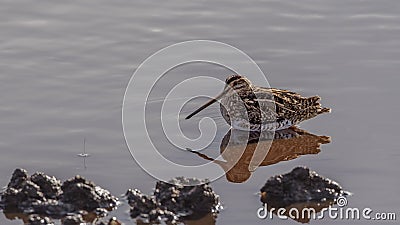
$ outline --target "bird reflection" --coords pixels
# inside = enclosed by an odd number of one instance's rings
[[[220,166],[225,172],[226,178],[229,182],[238,183],[242,183],[248,180],[254,170],[258,167],[271,165],[283,161],[288,161],[297,158],[302,155],[315,154],[319,154],[321,144],[325,144],[330,143],[330,137],[326,136],[319,136],[308,132],[297,127],[290,127],[290,128],[273,132],[242,131],[234,129],[229,130],[222,140],[220,147],[220,154],[224,160],[213,159],[204,154],[194,151],[190,151],[207,160],[212,161]]]

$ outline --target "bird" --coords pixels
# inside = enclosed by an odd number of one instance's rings
[[[262,87],[254,85],[249,79],[241,75],[235,74],[227,77],[225,81],[225,87],[221,93],[207,102],[184,119],[189,119],[204,109],[216,102],[219,101],[220,105],[220,111],[225,121],[234,129],[249,131],[270,131],[283,130],[315,117],[320,114],[329,113],[331,109],[320,106],[320,96],[304,97],[297,93],[290,91],[276,88]]]

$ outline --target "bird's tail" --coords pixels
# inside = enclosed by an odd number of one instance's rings
[[[318,96],[314,96],[304,99],[305,103],[303,103],[304,106],[302,110],[309,111],[314,111],[318,114],[327,113],[331,112],[331,110],[330,108],[322,107],[320,102],[318,102],[322,99]]]
[[[297,110],[295,114],[299,121],[302,121],[310,119],[320,114],[332,112],[330,108],[322,107],[320,102],[319,101],[321,98],[318,96],[312,96],[314,97],[305,98],[301,108],[300,110]]]
[[[317,111],[318,114],[329,113],[331,112],[331,109],[329,108],[323,107],[325,108],[322,108],[318,109],[318,113]]]

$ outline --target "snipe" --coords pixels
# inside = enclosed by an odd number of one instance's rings
[[[239,75],[232,75],[226,78],[226,84],[223,92],[203,105],[198,109],[186,117],[187,120],[212,104],[220,100],[220,108],[223,118],[235,129],[251,131],[279,130],[288,128],[301,122],[315,117],[320,114],[330,112],[330,108],[323,108],[319,102],[320,96],[304,97],[294,92],[273,88],[260,87],[252,84],[246,77]]]

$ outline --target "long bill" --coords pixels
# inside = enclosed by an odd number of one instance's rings
[[[225,95],[228,90],[229,89],[225,90],[220,94],[214,98],[210,100],[203,105],[192,113],[185,118],[185,119],[189,119],[200,112],[201,111],[214,103],[220,99]]]

